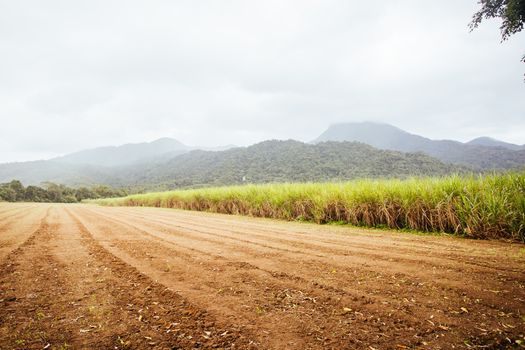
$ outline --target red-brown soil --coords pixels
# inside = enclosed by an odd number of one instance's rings
[[[0,204],[0,349],[369,349],[500,349],[525,347],[525,246],[521,244],[485,241],[287,222],[165,209],[141,208],[111,208],[83,205],[33,204]]]

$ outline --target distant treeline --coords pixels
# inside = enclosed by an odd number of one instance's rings
[[[113,197],[121,197],[127,195],[127,191],[120,189],[115,189],[105,186],[95,186],[90,188],[84,187],[76,188],[72,188],[62,185],[49,182],[43,183],[43,187],[33,186],[24,187],[22,183],[16,179],[8,183],[4,183],[0,184],[0,201],[17,202],[44,202],[67,203],[74,203],[79,202],[85,199],[93,199]]]

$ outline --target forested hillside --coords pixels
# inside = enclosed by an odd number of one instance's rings
[[[162,188],[177,188],[224,185],[247,183],[292,182],[347,180],[364,177],[371,178],[403,178],[411,176],[436,176],[465,171],[463,168],[445,164],[431,157],[421,154],[379,150],[365,144],[346,142],[326,142],[315,145],[294,141],[273,141],[264,142],[245,148],[237,148],[222,152],[195,151],[181,155],[164,164],[130,174],[135,182],[129,185],[134,186],[147,183],[151,185],[160,184]]]
[[[525,166],[525,150],[512,150],[495,140],[490,141],[491,146],[474,144],[487,140],[482,139],[467,145],[456,141],[435,141],[407,133],[388,125],[363,123],[358,126],[347,124],[331,128],[312,144],[298,141],[266,141],[247,147],[240,147],[219,151],[176,149],[187,147],[172,139],[162,139],[154,142],[101,148],[79,152],[50,160],[0,164],[0,183],[18,179],[25,185],[39,185],[44,182],[54,182],[77,188],[104,185],[116,188],[130,189],[134,192],[193,187],[229,185],[247,183],[327,181],[336,181],[360,178],[404,178],[412,176],[440,176],[445,174],[471,172],[476,173],[512,170],[522,170]],[[360,142],[343,141],[345,138],[356,139]],[[333,141],[321,141],[324,139],[336,139]]]

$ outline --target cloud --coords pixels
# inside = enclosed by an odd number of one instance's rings
[[[249,1],[99,1],[83,2],[27,0],[0,3],[0,147],[0,162],[52,156],[94,146],[142,141],[169,135],[191,145],[248,144],[270,138],[293,138],[307,141],[313,139],[332,122],[374,120],[395,124],[402,128],[431,137],[465,140],[484,134],[519,143],[525,143],[523,65],[518,61],[524,52],[522,32],[501,45],[497,21],[484,22],[478,30],[469,34],[467,26],[477,6],[475,2],[446,1],[434,3],[413,0],[389,1]]]

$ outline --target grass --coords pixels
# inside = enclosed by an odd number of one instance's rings
[[[105,199],[90,201],[101,205],[124,206],[144,206],[174,208],[290,220],[297,220],[321,223],[339,223],[360,226],[415,230],[427,232],[442,232],[475,238],[500,238],[512,240],[525,241],[525,172],[475,176],[452,176],[440,178],[414,178],[406,180],[360,180],[338,183],[308,183],[251,185],[197,189],[133,195],[121,198]]]

